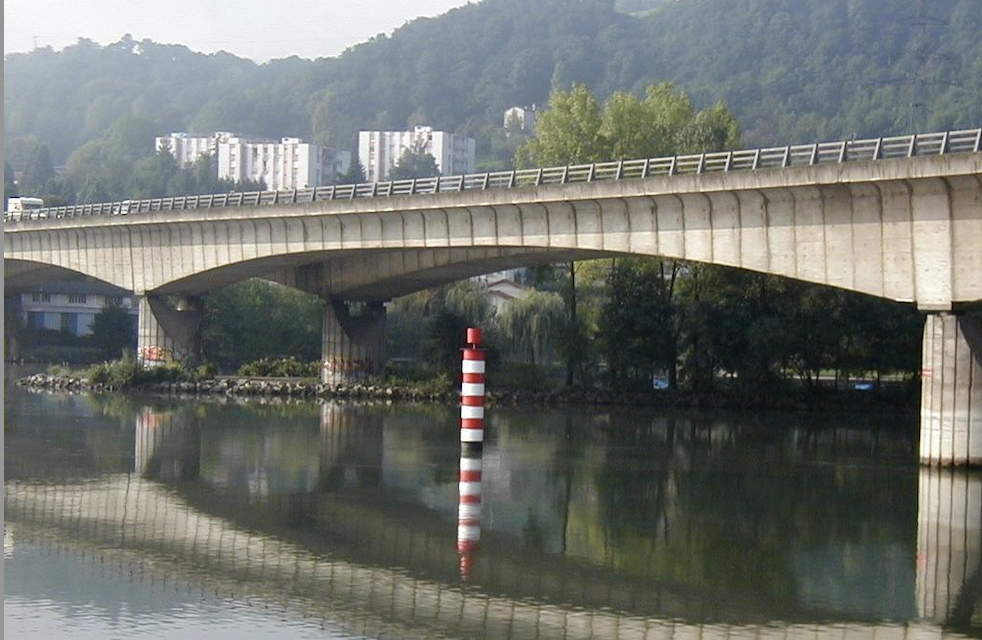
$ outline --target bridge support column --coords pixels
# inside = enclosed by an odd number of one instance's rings
[[[918,517],[918,535],[916,565],[916,601],[919,617],[942,625],[969,626],[976,601],[982,594],[982,474],[975,471],[934,468],[921,468],[919,480]]]
[[[363,313],[353,316],[344,301],[328,299],[324,307],[322,342],[322,382],[328,384],[347,384],[381,372],[385,361],[385,326],[386,310],[381,302],[368,303]]]
[[[162,297],[144,296],[140,298],[138,332],[137,358],[145,364],[156,364],[174,360],[179,360],[200,356],[200,332],[202,313],[199,299],[195,298],[180,299],[176,307],[171,307]]]
[[[928,315],[923,336],[920,448],[921,464],[948,466],[982,466],[982,327],[978,321],[968,316],[943,313]]]

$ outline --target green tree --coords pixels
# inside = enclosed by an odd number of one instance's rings
[[[20,188],[24,193],[41,195],[47,190],[49,183],[55,176],[50,154],[46,145],[38,143],[29,154],[24,167]]]
[[[435,157],[425,150],[425,140],[417,139],[412,145],[403,151],[389,175],[389,180],[401,180],[439,176],[440,172]]]
[[[202,337],[204,357],[226,371],[235,371],[242,364],[263,358],[275,359],[292,356],[304,362],[319,360],[323,303],[315,296],[269,282],[258,280],[249,280],[211,293],[204,300],[204,318]]]
[[[507,345],[508,353],[524,362],[535,364],[547,364],[552,361],[563,330],[567,324],[566,309],[561,297],[557,293],[535,291],[511,302],[503,308],[497,320],[497,324],[503,343]]]
[[[92,345],[100,350],[103,358],[108,360],[119,358],[121,353],[125,350],[133,351],[136,347],[136,332],[135,319],[127,309],[117,304],[108,304],[101,309],[99,313],[94,316],[91,328],[92,332],[90,338]]]

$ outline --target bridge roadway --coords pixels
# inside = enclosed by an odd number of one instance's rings
[[[169,582],[177,589],[193,588],[284,605],[298,615],[319,616],[352,632],[373,637],[425,637],[663,639],[667,640],[749,638],[757,640],[840,640],[844,637],[895,640],[965,637],[926,619],[910,623],[798,623],[775,620],[735,623],[693,621],[683,616],[637,615],[629,611],[638,608],[638,596],[625,584],[612,594],[610,584],[561,586],[567,575],[531,575],[527,567],[500,567],[509,582],[537,584],[549,593],[558,581],[564,598],[560,603],[507,595],[511,589],[486,589],[414,576],[403,570],[349,561],[329,553],[313,553],[299,544],[200,511],[169,487],[126,473],[85,482],[53,485],[13,480],[6,483],[4,504],[11,542],[20,540],[59,552],[83,556],[133,580]],[[453,552],[452,541],[439,537],[408,538],[402,530],[386,543],[407,553],[446,555]],[[379,527],[380,522],[364,508],[341,504],[324,516],[355,516],[341,523],[348,529]],[[602,608],[564,604],[577,599],[577,589],[589,600],[590,592],[611,604]],[[725,610],[717,609],[703,620],[728,620]],[[659,603],[670,611],[685,604],[683,600]]]
[[[922,460],[929,464],[982,466],[982,326],[958,313],[982,298],[982,130],[906,137],[505,173],[509,188],[485,188],[501,182],[501,173],[411,181],[406,192],[404,182],[330,188],[329,199],[319,199],[319,189],[303,195],[238,194],[237,206],[228,206],[231,195],[184,198],[155,201],[126,205],[127,215],[87,215],[123,211],[114,205],[51,210],[55,218],[5,220],[5,283],[9,290],[80,275],[115,284],[141,296],[138,349],[144,360],[195,353],[201,322],[195,296],[250,277],[264,277],[317,294],[325,299],[321,379],[332,384],[379,370],[384,358],[384,300],[426,287],[500,269],[603,256],[646,255],[739,267],[916,304],[929,314],[925,330],[922,396]],[[352,316],[345,301],[366,301],[365,314]],[[181,298],[175,309],[165,301],[168,295]]]

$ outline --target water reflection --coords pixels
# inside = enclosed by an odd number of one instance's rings
[[[157,579],[212,585],[240,597],[297,598],[297,607],[352,624],[369,636],[396,622],[402,635],[481,637],[674,637],[681,633],[767,636],[772,627],[784,635],[840,635],[845,624],[859,635],[908,635],[897,623],[947,625],[981,637],[980,563],[982,478],[977,474],[919,470],[908,432],[836,428],[745,418],[693,418],[623,413],[541,413],[490,411],[481,471],[483,510],[464,510],[456,417],[452,408],[324,405],[243,406],[214,404],[89,402],[85,407],[61,405],[50,397],[24,396],[5,444],[8,466],[5,509],[14,534],[71,552],[106,554]],[[480,524],[480,553],[460,554],[460,525],[471,526]],[[58,422],[63,415],[82,415],[78,422]]]

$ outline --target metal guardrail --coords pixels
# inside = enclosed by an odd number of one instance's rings
[[[289,191],[234,192],[221,194],[186,196],[45,208],[13,213],[5,211],[4,222],[30,219],[67,218],[97,215],[121,215],[217,207],[303,204],[322,201],[509,188],[723,172],[950,154],[979,152],[982,147],[982,128],[968,130],[778,147],[573,165],[554,167],[392,181],[327,186]]]

